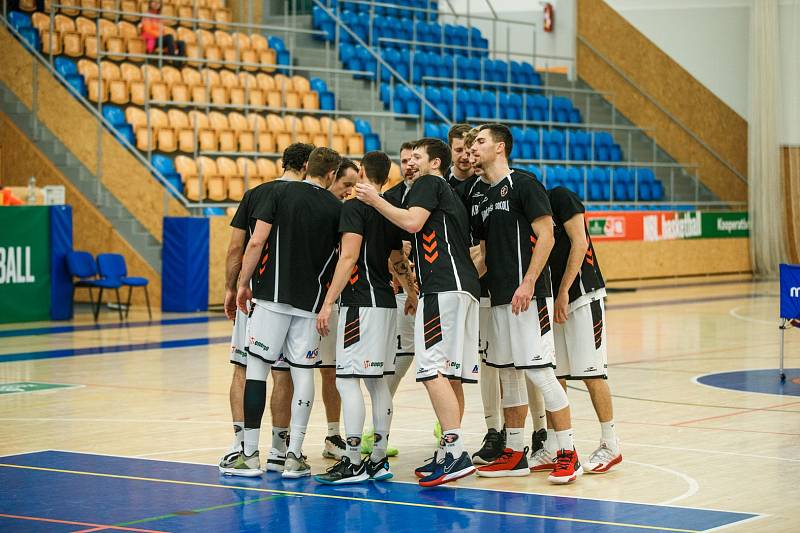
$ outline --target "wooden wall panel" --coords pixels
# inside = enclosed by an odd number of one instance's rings
[[[210,218],[210,224],[209,231],[210,235],[209,254],[209,296],[208,300],[210,305],[219,304],[223,304],[224,296],[225,259],[229,242],[230,234],[229,218],[226,216]]]
[[[749,256],[749,238],[723,238],[721,239],[700,239],[648,242],[626,241],[611,242],[598,241],[594,243],[601,268],[607,281],[701,275],[713,275],[746,272],[751,272]]]
[[[785,146],[781,148],[782,172],[784,187],[784,196],[786,200],[786,211],[785,216],[786,224],[788,260],[794,264],[800,264],[800,146]]]
[[[32,87],[31,82],[33,58],[25,49],[8,31],[4,26],[0,26],[0,78],[3,82],[24,104],[30,108],[32,104]]]
[[[110,223],[71,183],[5,115],[0,112],[0,148],[3,154],[1,173],[5,185],[25,186],[30,175],[36,177],[38,186],[53,185],[64,185],[66,193],[66,203],[72,206],[73,214],[73,249],[88,251],[94,255],[105,252],[121,253],[126,259],[129,275],[145,277],[150,280],[149,292],[153,309],[158,310],[160,306],[161,292],[161,278],[140,255],[119,234]],[[137,304],[144,304],[143,290],[134,290],[133,301]],[[84,294],[78,293],[79,298],[84,298]]]
[[[608,59],[639,87],[701,139],[740,174],[747,176],[747,122],[667,55],[602,0],[578,0],[578,34],[603,56]],[[747,185],[701,144],[663,112],[579,39],[577,45],[578,75],[595,89],[614,93],[614,101],[619,111],[637,126],[655,128],[656,142],[681,164],[698,164],[700,179],[721,199],[735,201],[747,201]]]

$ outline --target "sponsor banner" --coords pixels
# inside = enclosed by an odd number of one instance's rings
[[[749,236],[749,221],[747,212],[715,212],[683,211],[679,212],[665,211],[638,211],[636,212],[589,212],[585,215],[589,232],[593,240],[599,241],[610,240],[645,241],[651,242],[668,240],[710,238],[745,238]]]
[[[0,278],[0,323],[46,320],[50,319],[50,283],[49,208],[37,206],[0,207]]]

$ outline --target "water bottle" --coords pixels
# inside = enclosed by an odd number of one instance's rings
[[[31,176],[28,182],[28,187],[26,203],[29,205],[33,205],[36,204],[36,181],[35,177]]]

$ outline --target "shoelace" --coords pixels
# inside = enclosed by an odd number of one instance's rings
[[[575,452],[569,451],[563,451],[557,456],[556,465],[553,471],[561,470],[565,470],[569,469],[572,465],[573,453]]]

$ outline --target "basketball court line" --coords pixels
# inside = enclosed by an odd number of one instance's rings
[[[168,532],[157,530],[133,528],[121,526],[110,525],[89,523],[48,518],[6,514],[0,513],[0,518],[6,518],[33,521],[66,525],[90,526],[90,529],[81,530],[74,533],[86,533],[100,531],[108,529],[122,531],[146,533],[168,533]]]
[[[738,311],[747,306],[737,306],[729,310],[729,315],[737,319],[744,321],[776,327],[778,326],[778,320],[772,321],[763,320],[745,316],[739,314]]]
[[[690,532],[703,530],[645,524],[637,524],[613,521],[508,511],[471,508],[454,505],[440,505],[425,503],[367,498],[337,494],[323,494],[314,492],[296,491],[257,487],[248,487],[141,476],[132,476],[82,470],[74,470],[3,463],[0,467],[32,471],[60,473],[71,475],[99,478],[128,480],[188,486],[229,489],[233,488],[237,490],[294,496],[301,496],[334,500],[339,500],[426,509],[452,511],[463,513],[536,519],[548,521],[573,523],[577,525],[589,525],[650,530]],[[760,518],[766,515],[747,513],[734,513],[709,509],[695,509],[687,507],[655,504],[644,504],[633,502],[632,505],[640,506],[661,507],[686,511],[691,510],[730,514],[732,520],[747,518]],[[471,487],[449,487],[453,490],[504,492],[511,492]],[[576,498],[569,496],[567,500],[581,500],[608,503],[626,503],[610,500],[600,500],[585,498]],[[101,457],[132,458],[102,454],[85,453],[87,454],[71,454],[77,458],[81,455]],[[150,460],[161,465],[172,463],[197,464],[178,461],[170,461]],[[68,457],[59,459],[58,464],[68,462]],[[537,495],[534,493],[516,492],[523,495]],[[552,495],[541,495],[550,498],[560,498]],[[202,465],[207,469],[212,467]]]
[[[141,327],[151,327],[181,325],[204,323],[215,321],[229,320],[225,316],[202,316],[200,317],[195,317],[164,319],[152,321],[120,322],[113,322],[93,324],[56,326],[23,329],[5,330],[0,330],[0,338],[27,336],[33,336],[90,331],[110,330],[119,329],[129,329]]]

